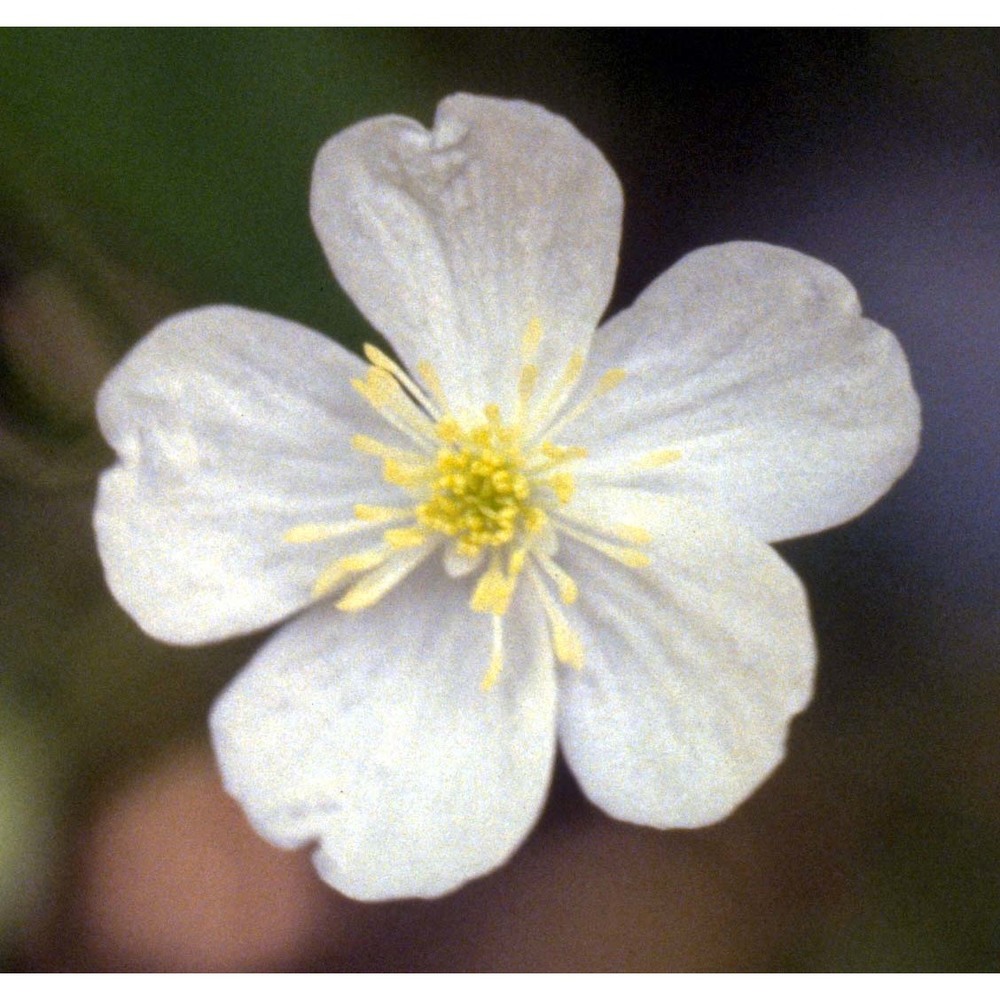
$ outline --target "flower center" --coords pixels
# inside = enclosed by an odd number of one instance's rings
[[[430,499],[416,506],[416,520],[424,527],[454,538],[456,551],[461,556],[474,557],[487,548],[497,548],[510,544],[521,533],[537,533],[547,520],[544,509],[538,505],[516,431],[500,423],[498,408],[490,405],[486,410],[486,422],[464,431],[453,418],[443,418],[436,426],[437,435],[444,443],[434,459]]]
[[[349,550],[322,569],[312,588],[317,599],[348,585],[336,602],[339,610],[358,611],[372,606],[436,549],[443,548],[446,571],[456,577],[479,571],[468,602],[472,611],[492,616],[492,648],[482,687],[488,690],[500,676],[504,662],[503,621],[520,578],[525,578],[547,619],[554,658],[577,669],[583,665],[583,645],[560,606],[573,605],[579,594],[576,582],[556,563],[560,535],[566,535],[635,570],[650,562],[644,549],[652,538],[643,527],[588,516],[570,504],[576,487],[571,465],[588,454],[584,448],[554,444],[553,439],[626,376],[622,369],[607,370],[575,404],[567,408],[583,372],[584,356],[575,352],[544,393],[537,393],[539,373],[534,360],[542,333],[540,322],[531,320],[522,338],[522,362],[512,420],[504,422],[497,404],[485,405],[481,420],[460,422],[452,413],[435,370],[425,362],[415,366],[419,382],[376,347],[364,347],[370,368],[351,385],[406,444],[396,446],[363,434],[352,437],[352,447],[381,461],[384,481],[401,489],[410,501],[399,506],[355,505],[353,520],[326,524],[300,524],[283,533],[285,542],[308,543],[379,531],[381,537],[373,547]],[[670,449],[643,457],[637,468],[673,462],[680,454]]]

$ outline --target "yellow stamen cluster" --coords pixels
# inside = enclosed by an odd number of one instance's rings
[[[366,435],[354,435],[352,447],[381,461],[384,481],[409,493],[409,501],[397,506],[355,505],[353,521],[291,526],[282,537],[289,543],[313,543],[377,530],[382,536],[374,546],[351,551],[330,563],[316,578],[312,593],[316,599],[348,585],[336,603],[344,611],[359,611],[375,603],[445,540],[460,572],[480,569],[469,600],[471,610],[493,616],[490,664],[481,686],[488,690],[499,677],[504,664],[503,621],[520,579],[533,588],[547,620],[555,660],[575,668],[583,667],[583,645],[559,605],[572,605],[580,594],[577,584],[555,561],[557,534],[565,534],[632,568],[648,565],[649,533],[640,526],[596,521],[570,506],[576,486],[571,464],[586,457],[586,449],[555,444],[552,439],[625,378],[621,368],[606,372],[566,410],[581,377],[585,358],[578,352],[570,356],[562,373],[538,392],[540,372],[534,360],[542,335],[541,322],[531,319],[522,338],[522,364],[511,421],[505,424],[497,404],[486,405],[479,421],[460,421],[450,412],[438,374],[427,361],[415,366],[421,385],[384,353],[368,345],[364,351],[372,367],[351,383],[357,392],[408,444],[390,445]],[[681,458],[677,451],[663,450],[640,459],[644,468],[665,465]]]
[[[456,550],[461,556],[475,557],[485,548],[497,548],[510,544],[520,532],[535,533],[545,524],[545,511],[532,500],[532,485],[525,472],[526,466],[515,431],[501,424],[496,406],[488,406],[486,410],[487,421],[466,431],[452,418],[443,418],[435,428],[443,444],[435,458],[431,498],[415,507],[417,522],[426,528],[456,539]]]

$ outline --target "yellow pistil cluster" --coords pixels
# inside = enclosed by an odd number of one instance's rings
[[[545,510],[532,500],[532,484],[525,472],[526,464],[515,432],[501,423],[497,406],[487,406],[485,422],[466,431],[451,417],[444,418],[436,425],[436,433],[443,443],[435,458],[431,498],[416,507],[416,520],[426,528],[454,538],[457,554],[474,558],[485,548],[498,548],[512,543],[520,532],[536,533],[546,522]]]

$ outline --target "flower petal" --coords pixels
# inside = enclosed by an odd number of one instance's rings
[[[585,647],[583,670],[563,672],[560,687],[560,741],[569,764],[589,798],[618,819],[661,827],[705,825],[723,817],[752,792],[782,759],[788,721],[809,701],[815,656],[806,598],[799,580],[776,553],[738,526],[680,500],[659,500],[627,490],[608,490],[600,505],[648,528],[654,537],[649,568],[630,570],[573,541],[563,544],[559,561],[579,584],[579,599],[570,610]]]
[[[521,341],[533,320],[543,335],[539,360],[543,372],[560,371],[573,350],[586,351],[592,333],[607,304],[616,272],[623,199],[617,177],[600,152],[564,119],[531,104],[459,94],[440,103],[432,131],[409,119],[391,116],[364,121],[335,136],[321,150],[314,169],[311,204],[313,222],[336,277],[374,327],[387,336],[412,373],[421,360],[434,364],[452,407],[478,414],[485,403],[512,404],[519,365]]]
[[[126,610],[153,636],[174,643],[196,643],[247,632],[277,621],[309,602],[312,585],[325,564],[351,548],[365,547],[358,534],[308,546],[281,541],[283,533],[296,525],[350,520],[355,503],[386,504],[387,488],[379,481],[380,464],[353,451],[349,444],[352,431],[372,430],[373,417],[348,383],[365,369],[361,362],[321,335],[281,319],[231,307],[213,307],[180,314],[161,324],[126,356],[102,387],[96,404],[101,428],[120,460],[101,477],[95,517],[98,545],[110,589]],[[376,431],[392,444],[391,432]]]
[[[891,333],[862,317],[854,288],[834,268],[794,251],[755,243],[733,243],[692,252],[648,287],[633,306],[610,321],[594,340],[592,360],[596,373],[611,365],[629,370],[624,389],[609,396],[597,420],[573,426],[573,443],[590,446],[595,458],[589,470],[650,489],[679,492],[729,515],[764,539],[774,541],[822,530],[856,516],[883,494],[910,464],[917,448],[920,424],[919,407],[902,350]],[[635,479],[637,463],[645,455],[677,449],[681,457]]]
[[[370,610],[350,616],[320,605],[281,629],[216,703],[210,724],[226,788],[242,803],[255,827],[272,842],[288,847],[319,840],[315,861],[324,879],[347,895],[366,900],[439,895],[500,865],[522,841],[538,815],[546,793],[555,751],[555,687],[551,657],[536,606],[516,599],[504,620],[508,662],[496,685],[486,693],[479,688],[491,656],[491,618],[468,611],[468,584],[449,579],[432,559]]]

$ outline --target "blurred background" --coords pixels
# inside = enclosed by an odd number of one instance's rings
[[[0,970],[1000,970],[1000,650],[998,497],[1000,326],[1000,34],[986,31],[798,31],[288,30],[6,30],[0,33]],[[835,265],[856,284],[867,313],[899,335],[924,406],[924,444],[911,472],[879,506],[844,528],[780,547],[810,589],[821,656],[816,699],[793,727],[786,762],[729,820],[699,831],[657,832],[612,822],[588,805],[561,766],[541,825],[509,865],[443,900],[367,906],[345,900],[316,880],[306,856],[275,851],[254,836],[216,781],[204,721],[213,697],[259,644],[259,637],[198,650],[168,648],[144,637],[106,593],[89,525],[96,475],[112,458],[95,430],[92,395],[113,362],[163,315],[198,304],[227,301],[293,318],[356,347],[368,332],[329,274],[307,218],[311,162],[326,137],[363,117],[395,111],[429,123],[438,99],[459,90],[530,99],[566,116],[607,155],[627,192],[624,236],[614,312],[689,249],[739,237],[788,245]]]

